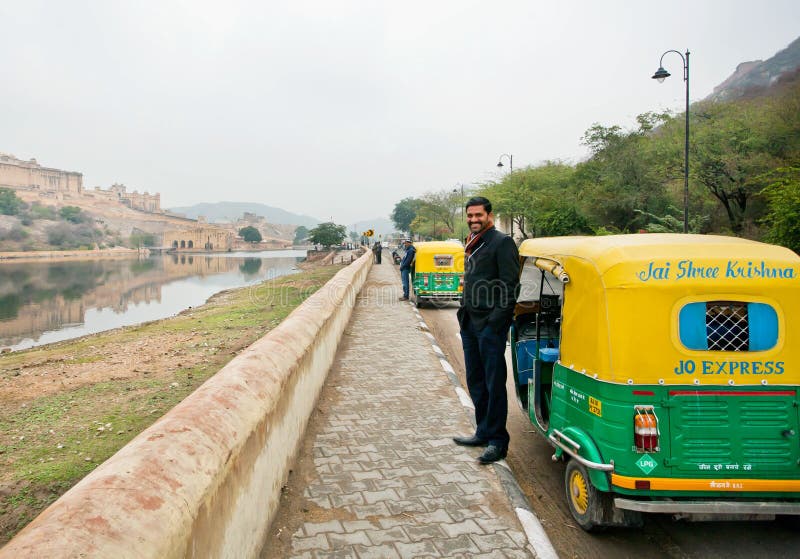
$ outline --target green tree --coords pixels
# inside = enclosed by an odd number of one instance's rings
[[[7,215],[17,215],[24,206],[23,201],[17,197],[16,193],[12,189],[6,188],[0,188],[0,214]]]
[[[770,183],[763,192],[767,199],[769,210],[764,220],[769,227],[766,237],[767,241],[785,246],[800,254],[800,166],[781,168],[770,174]]]
[[[398,230],[413,233],[412,223],[417,216],[419,209],[423,202],[419,199],[410,197],[400,200],[395,206],[390,217],[393,223]]]
[[[606,127],[596,123],[583,135],[582,142],[592,151],[592,158],[578,165],[576,171],[577,190],[585,201],[586,211],[596,224],[624,231],[635,231],[646,226],[645,217],[636,210],[661,215],[672,200],[666,188],[663,170],[666,164],[664,160],[655,157],[651,140],[653,128],[667,119],[667,115],[646,113],[637,118],[639,125],[638,130],[626,131],[617,126]]]
[[[64,206],[59,210],[59,214],[61,218],[71,223],[77,224],[82,223],[88,221],[88,217],[79,207],[73,206]]]
[[[152,234],[135,228],[132,232],[129,238],[128,245],[133,248],[152,247],[156,245],[156,237]]]
[[[309,235],[309,239],[315,244],[320,244],[327,248],[331,246],[338,245],[347,237],[347,231],[345,226],[336,224],[332,222],[325,222],[310,230]]]
[[[516,229],[525,238],[538,236],[544,234],[557,234],[550,224],[542,228],[546,216],[552,217],[558,213],[566,211],[567,206],[571,207],[571,215],[581,224],[587,221],[582,211],[576,204],[577,195],[575,191],[575,169],[571,165],[557,161],[547,161],[540,165],[528,167],[508,174],[498,183],[486,185],[481,189],[481,193],[492,201],[494,212],[499,216],[505,216],[512,219]],[[564,230],[573,230],[571,225]],[[576,229],[583,230],[583,224]]]
[[[309,231],[306,227],[301,225],[296,228],[295,232],[294,243],[299,244],[308,239],[309,235]]]
[[[259,230],[252,226],[247,226],[239,229],[239,236],[246,242],[254,243],[262,241],[262,236]]]

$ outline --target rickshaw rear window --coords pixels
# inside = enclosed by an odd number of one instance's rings
[[[453,255],[434,255],[434,265],[437,267],[452,267],[453,263]]]
[[[770,349],[776,345],[778,338],[778,321],[776,311],[768,304],[731,301],[709,301],[686,304],[681,310],[679,316],[679,326],[680,340],[687,349],[713,351],[761,351]]]

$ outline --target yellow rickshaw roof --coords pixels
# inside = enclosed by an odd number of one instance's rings
[[[800,384],[800,329],[793,326],[800,314],[800,257],[789,249],[734,237],[678,234],[632,234],[592,237],[558,237],[526,240],[520,247],[520,256],[544,259],[537,268],[547,269],[550,262],[559,263],[569,279],[563,291],[559,358],[564,366],[603,381],[622,383],[678,385],[692,383],[700,386],[733,383],[737,385]],[[759,304],[770,308],[774,314],[776,338],[772,347],[750,351],[716,351],[687,347],[681,336],[682,313],[690,304],[738,302],[744,305]],[[711,374],[712,365],[730,363],[742,364],[741,374]],[[757,373],[747,373],[754,362],[760,367],[780,367],[781,373],[766,377]],[[706,333],[704,321],[699,328]]]
[[[431,241],[427,242],[418,242],[413,244],[417,252],[417,255],[432,253],[443,253],[448,254],[456,252],[463,252],[464,248],[460,243],[453,241]]]
[[[798,255],[786,248],[735,237],[711,235],[676,234],[665,233],[661,234],[635,234],[596,236],[547,237],[527,240],[522,243],[519,250],[520,255],[548,258],[563,264],[566,258],[576,258],[587,261],[596,271],[598,275],[603,275],[614,266],[622,265],[637,269],[646,262],[678,258],[693,258],[726,255],[744,260],[755,259],[796,266],[800,261]]]

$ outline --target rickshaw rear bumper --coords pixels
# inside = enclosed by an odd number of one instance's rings
[[[800,502],[750,501],[745,502],[725,501],[644,501],[622,498],[614,498],[614,504],[617,508],[649,513],[686,514],[727,515],[800,515]]]
[[[461,300],[461,292],[435,292],[431,291],[417,290],[418,295],[430,299],[453,300]]]

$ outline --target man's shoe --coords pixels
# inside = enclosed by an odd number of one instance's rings
[[[408,301],[409,299],[409,297],[403,296],[404,297],[399,297],[399,301]]]
[[[500,460],[506,457],[507,449],[503,449],[497,446],[493,445],[489,445],[484,452],[478,459],[481,464],[489,464]]]
[[[489,443],[485,440],[481,439],[476,436],[465,437],[457,436],[453,437],[453,441],[460,446],[479,447],[485,446]]]

